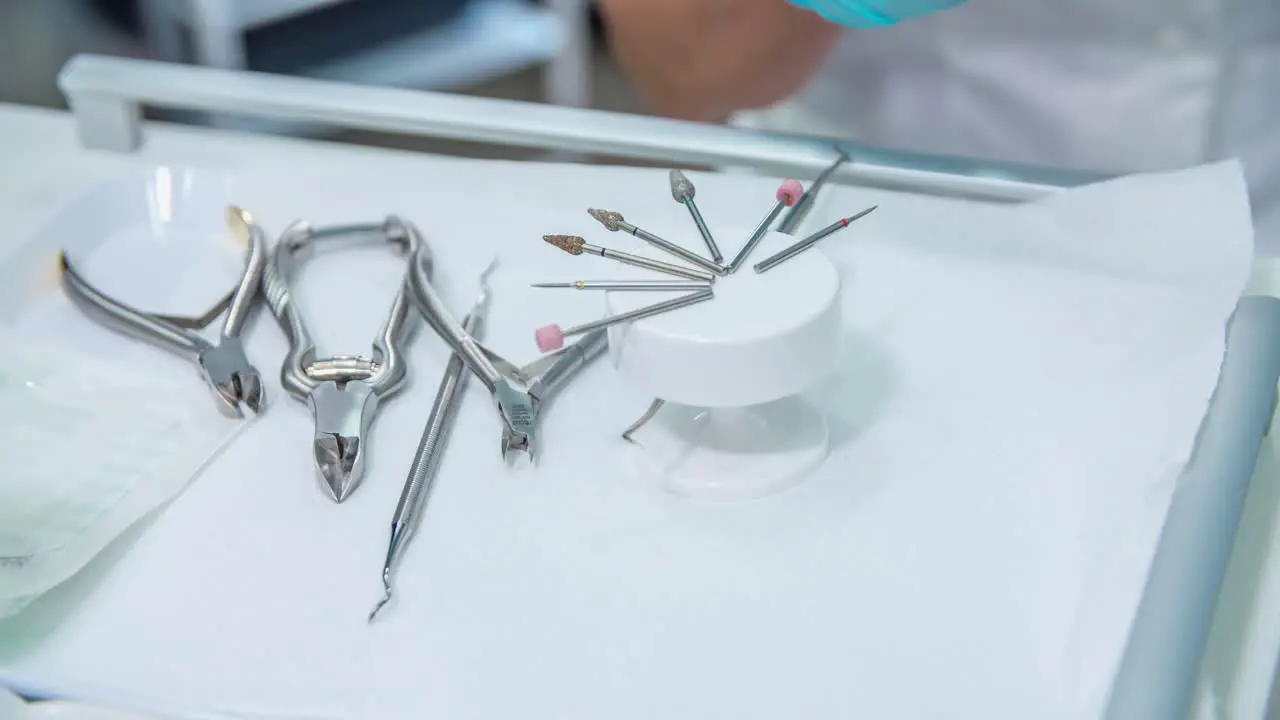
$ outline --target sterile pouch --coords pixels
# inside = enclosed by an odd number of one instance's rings
[[[18,613],[36,598],[76,574],[122,533],[176,497],[248,422],[227,418],[217,411],[194,373],[188,382],[142,367],[106,360],[52,340],[36,338],[0,326],[0,437],[6,456],[0,468],[0,618]]]

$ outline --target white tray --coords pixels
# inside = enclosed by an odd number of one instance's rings
[[[374,431],[374,478],[348,503],[335,509],[312,484],[242,473],[200,482],[150,532],[149,541],[119,561],[120,574],[146,566],[171,583],[180,581],[181,608],[158,602],[147,610],[158,628],[187,616],[210,619],[187,640],[231,666],[238,654],[289,646],[291,658],[302,657],[279,697],[306,695],[320,682],[341,684],[344,673],[309,665],[346,646],[354,656],[370,639],[362,619],[366,595],[374,594],[387,511],[399,489],[401,463],[379,460],[409,456],[431,395],[418,392],[387,405]],[[242,111],[553,149],[590,150],[658,161],[755,165],[771,171],[814,171],[829,155],[821,142],[641,118],[340,86],[282,78],[253,77],[100,58],[74,60],[62,79],[89,145],[129,150],[140,140],[136,118],[138,101],[202,110]],[[1272,300],[1250,299],[1241,304],[1222,381],[1193,466],[1179,486],[1109,709],[1109,717],[1184,717],[1248,481],[1268,421],[1280,360],[1275,353],[1280,314]],[[545,438],[545,464],[533,484],[506,475],[482,439],[494,432],[491,414],[479,395],[464,405],[458,435],[478,439],[450,452],[445,472],[466,457],[468,481],[443,484],[432,503],[443,508],[417,541],[419,553],[430,553],[433,539],[479,533],[494,537],[535,536],[534,527],[564,502],[587,514],[616,509],[618,486],[570,469],[604,465],[598,449],[616,441],[616,430],[648,402],[615,386],[603,366],[590,370],[556,405]],[[470,281],[493,253],[493,238],[473,238],[472,225],[434,218],[430,204],[448,200],[423,196],[410,180],[425,162],[380,160],[328,180],[317,180],[317,167],[282,168],[275,176],[242,177],[241,194],[271,209],[258,213],[273,231],[298,215],[323,223],[366,217],[373,203],[408,215],[423,226],[449,272],[445,294],[460,308],[471,293]],[[928,194],[955,194],[1016,201],[1052,191],[1052,182],[1086,180],[1038,174],[1035,182],[1018,179],[1031,171],[881,154],[848,169],[843,180]],[[91,577],[46,612],[53,639],[44,641],[56,653],[60,632],[100,632],[103,649],[114,649],[148,628],[94,628],[94,613],[112,613],[111,603],[139,602],[138,593],[95,586]],[[259,423],[226,453],[224,464],[249,469],[261,454],[295,453],[306,477],[310,418],[278,391],[273,394],[277,422]],[[390,296],[343,300],[325,323],[325,297],[307,296],[308,315],[321,341],[339,351],[365,348]],[[588,188],[565,188],[567,199],[584,191],[643,216],[679,220],[679,207],[657,193],[646,208],[624,178],[601,169]],[[495,308],[489,337],[498,348],[518,357],[534,319],[521,314],[526,298],[511,289]],[[216,625],[252,620],[226,616],[226,608],[245,609],[245,596],[256,598],[256,613],[273,618],[275,639],[262,647],[225,647]],[[526,247],[507,251],[496,282],[513,289],[512,277],[559,276],[566,267],[532,238]],[[110,655],[103,654],[96,674],[45,685],[38,672],[9,680],[48,694],[111,697]],[[728,175],[699,193],[706,205],[731,205],[743,196],[768,196],[775,184],[768,179]],[[510,199],[494,209],[495,232],[500,232],[505,213],[520,213],[520,225],[563,222],[565,208]],[[417,343],[410,357],[418,382],[433,384],[445,357],[439,343]],[[433,171],[453,173],[457,182],[481,185],[490,167],[432,159]],[[404,579],[398,613],[411,613],[431,592],[430,578]],[[488,550],[450,547],[446,565],[512,563],[516,558],[491,556]],[[369,567],[368,593],[334,593],[332,582],[349,576],[331,568]],[[576,298],[538,298],[561,322],[584,318],[591,310]],[[166,531],[188,536],[195,527],[209,540],[180,558],[164,553]],[[284,347],[273,327],[258,327],[250,348],[255,357],[278,358]],[[244,524],[231,528],[200,512],[205,506],[238,507]],[[227,588],[190,568],[228,568],[245,584]],[[32,248],[5,264],[10,273],[31,267],[49,248]],[[276,578],[280,563],[313,563],[292,573],[305,586],[282,587]],[[493,594],[520,593],[548,579],[517,575]],[[341,288],[342,264],[319,263],[308,283],[330,278]],[[208,679],[175,677],[197,705]],[[519,164],[503,164],[501,172],[537,182],[541,176]],[[308,179],[305,196],[280,185],[289,172]],[[352,712],[317,701],[316,717],[349,716]],[[394,266],[371,258],[367,272],[394,272]],[[328,626],[322,645],[312,630],[317,622]],[[83,592],[94,592],[92,605],[73,602]],[[159,673],[174,658],[151,658]],[[261,534],[261,527],[288,527],[290,532]],[[866,199],[892,198],[867,189]]]

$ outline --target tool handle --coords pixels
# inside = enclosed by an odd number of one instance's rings
[[[257,224],[247,223],[247,232],[248,250],[239,284],[231,296],[221,332],[224,337],[238,337],[255,305],[255,301],[263,283],[263,278],[268,258],[267,246],[264,232]]]
[[[305,373],[305,364],[315,355],[315,344],[292,300],[292,293],[286,276],[292,265],[290,242],[290,231],[286,230],[265,263],[262,281],[262,291],[266,304],[285,334],[290,347],[282,364],[281,379],[283,388],[297,399],[304,401],[317,383]]]
[[[452,428],[459,410],[466,378],[466,367],[457,353],[452,353],[448,362],[425,426],[394,515],[394,523],[403,523],[411,530],[419,515],[438,469]],[[473,314],[463,320],[463,328],[473,334],[480,321]]]
[[[491,394],[495,391],[502,376],[493,363],[450,311],[435,291],[428,276],[426,265],[415,257],[410,259],[410,270],[408,276],[408,286],[412,300],[425,322],[443,339],[465,364],[484,384]]]
[[[374,389],[383,400],[391,397],[403,388],[408,377],[407,363],[404,357],[404,346],[412,335],[419,321],[419,315],[412,311],[408,297],[408,270],[393,301],[391,310],[385,323],[374,340],[375,359],[379,361],[379,370],[375,375],[372,382]]]
[[[193,360],[203,351],[211,347],[210,343],[196,333],[117,301],[100,292],[77,273],[63,254],[61,258],[61,284],[68,297],[78,309],[114,330]]]
[[[607,329],[602,328],[587,333],[584,337],[561,353],[556,360],[535,382],[530,391],[544,403],[555,395],[589,363],[602,354],[608,345]]]

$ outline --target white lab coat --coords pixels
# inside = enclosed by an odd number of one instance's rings
[[[1280,0],[970,0],[965,6],[886,29],[850,32],[822,73],[795,98],[767,111],[742,114],[735,122],[749,126],[850,138],[881,146],[1099,171],[1123,172],[1171,169],[1225,157],[1239,157],[1245,165],[1255,214],[1259,251],[1280,256]]]

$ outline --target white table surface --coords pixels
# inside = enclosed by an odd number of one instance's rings
[[[7,171],[0,174],[0,215],[6,231],[0,237],[0,256],[31,236],[64,200],[86,184],[105,178],[140,160],[169,163],[297,166],[302,173],[308,165],[384,155],[404,157],[409,153],[248,135],[199,128],[157,127],[147,130],[147,146],[130,156],[81,150],[68,113],[0,104],[0,156],[5,158]],[[1273,440],[1264,445],[1201,673],[1199,698],[1200,717],[1264,718],[1280,647],[1280,569],[1274,559],[1280,556],[1280,463]],[[1268,264],[1257,273],[1257,284],[1280,296],[1280,275]],[[419,155],[425,173],[434,163],[432,156]]]

